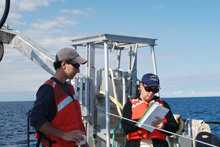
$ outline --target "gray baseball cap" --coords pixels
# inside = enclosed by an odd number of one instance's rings
[[[79,55],[75,49],[71,48],[62,48],[64,49],[60,49],[57,53],[56,55],[55,62],[70,60],[74,61],[79,64],[84,64],[88,61],[86,60],[79,56]]]

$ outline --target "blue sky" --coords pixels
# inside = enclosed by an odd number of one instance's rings
[[[159,45],[155,46],[158,72],[161,82],[161,97],[181,97],[220,96],[220,57],[220,49],[218,43],[220,39],[220,24],[219,11],[220,0],[186,0],[182,1],[172,0],[142,0],[134,1],[128,0],[124,1],[112,0],[110,1],[98,0],[18,0],[12,0],[9,17],[6,22],[11,29],[18,30],[26,36],[39,44],[45,49],[55,54],[60,48],[69,47],[71,43],[71,39],[106,33],[110,34],[143,37],[159,39],[155,42]],[[18,50],[5,45],[5,54],[0,66],[0,101],[15,100],[35,100],[35,94],[40,85],[52,76],[21,54]],[[138,63],[138,78],[140,79],[142,75],[148,72],[153,72],[150,57],[150,52],[149,48],[144,48],[139,50]],[[101,68],[103,67],[101,57],[95,60]],[[85,57],[85,51],[79,51],[82,56]],[[1,0],[0,5],[0,14],[3,7]],[[126,67],[126,61],[124,59],[122,67]],[[81,71],[84,72],[85,67],[81,67]],[[100,50],[99,54],[104,54]]]

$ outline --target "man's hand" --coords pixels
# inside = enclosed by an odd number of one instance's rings
[[[84,138],[81,134],[85,135],[86,134],[82,131],[78,130],[72,130],[74,131],[67,132],[63,132],[62,139],[66,140],[67,141],[73,141],[77,143],[79,143],[79,142],[84,140]]]
[[[84,138],[85,137],[81,136],[86,134],[84,132],[79,130],[75,130],[67,132],[62,131],[53,127],[49,122],[45,122],[47,123],[43,124],[39,130],[41,132],[50,136],[52,136],[56,137],[61,138],[67,141],[74,141],[75,143],[79,143],[79,142],[84,140]]]

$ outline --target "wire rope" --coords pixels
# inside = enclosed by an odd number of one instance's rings
[[[195,141],[200,143],[203,144],[213,147],[219,147],[202,141],[187,137],[188,136],[183,136],[179,134],[175,133],[165,130],[154,127],[146,124],[141,124],[155,129],[171,134],[175,136],[178,136],[183,138],[188,139],[192,141]],[[80,104],[84,106],[100,112],[113,116],[118,118],[126,120],[132,122],[137,123],[137,121],[132,120],[121,116],[110,113],[107,112],[96,108],[93,108],[89,106],[87,106],[83,104]]]

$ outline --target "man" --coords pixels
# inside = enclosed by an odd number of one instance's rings
[[[37,96],[34,106],[31,112],[30,119],[31,124],[37,131],[36,136],[38,139],[38,144],[41,142],[42,145],[48,147],[71,147],[78,146],[77,144],[83,141],[84,139],[83,135],[86,133],[85,128],[82,122],[82,118],[80,106],[79,102],[75,95],[75,92],[73,87],[70,83],[65,80],[69,79],[73,79],[76,74],[80,72],[80,64],[85,64],[87,61],[79,56],[76,50],[69,48],[63,48],[57,52],[55,61],[54,62],[54,67],[56,71],[55,75],[47,81],[38,89]],[[88,147],[88,143],[84,143],[83,147]]]
[[[140,85],[140,97],[129,101],[125,104],[123,111],[123,117],[134,120],[134,121],[138,121],[142,116],[151,103],[151,102],[155,102],[170,110],[166,116],[162,119],[156,117],[157,121],[153,122],[152,121],[152,126],[161,129],[175,133],[178,129],[178,127],[179,127],[174,118],[170,108],[168,104],[164,101],[159,99],[160,98],[154,95],[159,92],[159,78],[155,75],[151,73],[150,73],[143,75]],[[126,134],[126,142],[125,147],[168,147],[168,144],[166,140],[166,136],[171,134],[156,129],[152,132],[150,132],[144,129],[140,128],[135,125],[136,123],[122,119],[122,127],[124,130]]]

